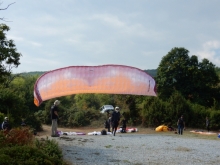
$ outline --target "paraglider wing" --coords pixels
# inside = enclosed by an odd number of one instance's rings
[[[100,66],[73,66],[62,68],[47,72],[37,79],[34,88],[34,102],[37,107],[44,101],[52,98],[74,94],[87,93],[97,93],[116,94],[120,94],[143,95],[156,96],[156,84],[154,79],[144,71],[134,67],[119,65],[104,65]]]

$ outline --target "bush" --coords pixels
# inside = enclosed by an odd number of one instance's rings
[[[33,114],[30,114],[25,120],[26,124],[32,128],[33,129],[38,131],[42,131],[43,130],[42,127],[41,123],[37,116]]]
[[[42,151],[35,147],[24,145],[26,146],[18,146],[1,148],[0,153],[0,164],[9,165],[48,165],[53,165],[57,163],[55,162],[54,162],[53,158],[50,157],[42,152]],[[56,164],[58,165],[58,163]]]
[[[62,152],[60,148],[58,146],[57,142],[54,140],[49,140],[48,137],[45,141],[41,141],[37,140],[35,142],[35,146],[43,152],[41,153],[43,153],[48,156],[52,158],[53,158],[54,162],[56,162],[56,164],[61,164],[62,156]]]
[[[4,120],[5,115],[4,114],[0,112],[0,122]]]
[[[43,141],[35,140],[34,142],[33,138],[33,134],[30,128],[17,128],[11,130],[7,133],[0,131],[0,144],[1,148],[0,153],[0,164],[5,165],[21,165],[19,164],[26,165],[68,165],[63,161],[62,152],[60,148],[59,148],[57,143],[53,140],[49,140],[47,139]]]
[[[214,130],[219,130],[220,128],[220,122],[219,124],[220,118],[220,111],[211,111],[210,115],[210,119],[211,125],[210,123],[211,127],[210,128]]]
[[[206,121],[206,116],[209,116],[209,114],[205,107],[198,104],[190,104],[192,110],[192,114],[190,115],[190,119],[188,125],[192,127],[201,128],[205,128],[206,126],[205,127]]]
[[[12,129],[7,133],[5,133],[5,137],[3,141],[2,142],[3,144],[1,145],[9,146],[20,145],[24,145],[31,144],[33,141],[33,134],[31,130],[27,127],[28,128],[18,128]]]
[[[164,125],[164,111],[166,111],[164,102],[158,98],[153,98],[147,98],[143,103],[143,108],[141,112],[142,120],[142,125],[144,126],[148,126],[152,127],[153,126],[157,126],[161,124],[162,122]]]

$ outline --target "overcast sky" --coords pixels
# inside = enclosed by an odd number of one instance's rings
[[[2,0],[1,8],[5,8],[10,3],[16,2],[6,10],[0,10],[0,17],[10,22],[0,22],[6,24],[10,27],[10,31],[6,34],[8,39],[13,39],[16,45],[18,52],[22,54],[21,63],[14,71],[14,73],[37,71],[47,71],[69,66],[92,66],[110,64],[115,64],[131,66],[141,69],[156,69],[162,59],[173,47],[183,47],[190,51],[189,56],[194,55],[198,56],[200,60],[206,58],[220,68],[220,0],[186,0],[182,1],[178,0],[62,0]]]

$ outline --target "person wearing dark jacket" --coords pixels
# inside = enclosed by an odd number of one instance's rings
[[[108,132],[112,132],[110,131],[111,125],[111,117],[110,114],[108,118],[105,122],[105,128],[109,129],[108,130]]]
[[[5,117],[3,122],[1,126],[1,129],[4,131],[9,131],[11,129],[10,124],[8,120],[8,117]]]
[[[112,134],[114,134],[114,137],[117,130],[118,124],[119,126],[120,116],[119,107],[115,107],[115,111],[112,113],[111,121],[112,127]]]
[[[126,128],[127,120],[124,118],[122,121],[122,132],[121,130],[122,133],[126,133]]]
[[[183,118],[183,114],[178,120],[177,122],[178,130],[178,134],[181,135],[183,134],[183,131],[185,127],[185,122]]]
[[[58,101],[57,99],[54,103],[54,105],[52,105],[51,110],[51,117],[52,123],[51,130],[52,132],[51,137],[58,137],[57,130],[57,121],[59,116],[58,113],[58,106],[60,103],[59,99]]]

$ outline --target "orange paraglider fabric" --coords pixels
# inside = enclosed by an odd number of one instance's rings
[[[145,95],[152,96],[156,96],[156,84],[154,79],[144,71],[134,67],[119,65],[103,65],[99,66],[73,66],[62,68],[47,72],[37,79],[34,88],[34,103],[37,107],[44,101],[52,98],[74,94],[87,93],[95,93],[118,94]]]
[[[162,126],[159,126],[154,130],[158,132],[164,131],[168,131],[168,127],[164,125],[160,125]]]

